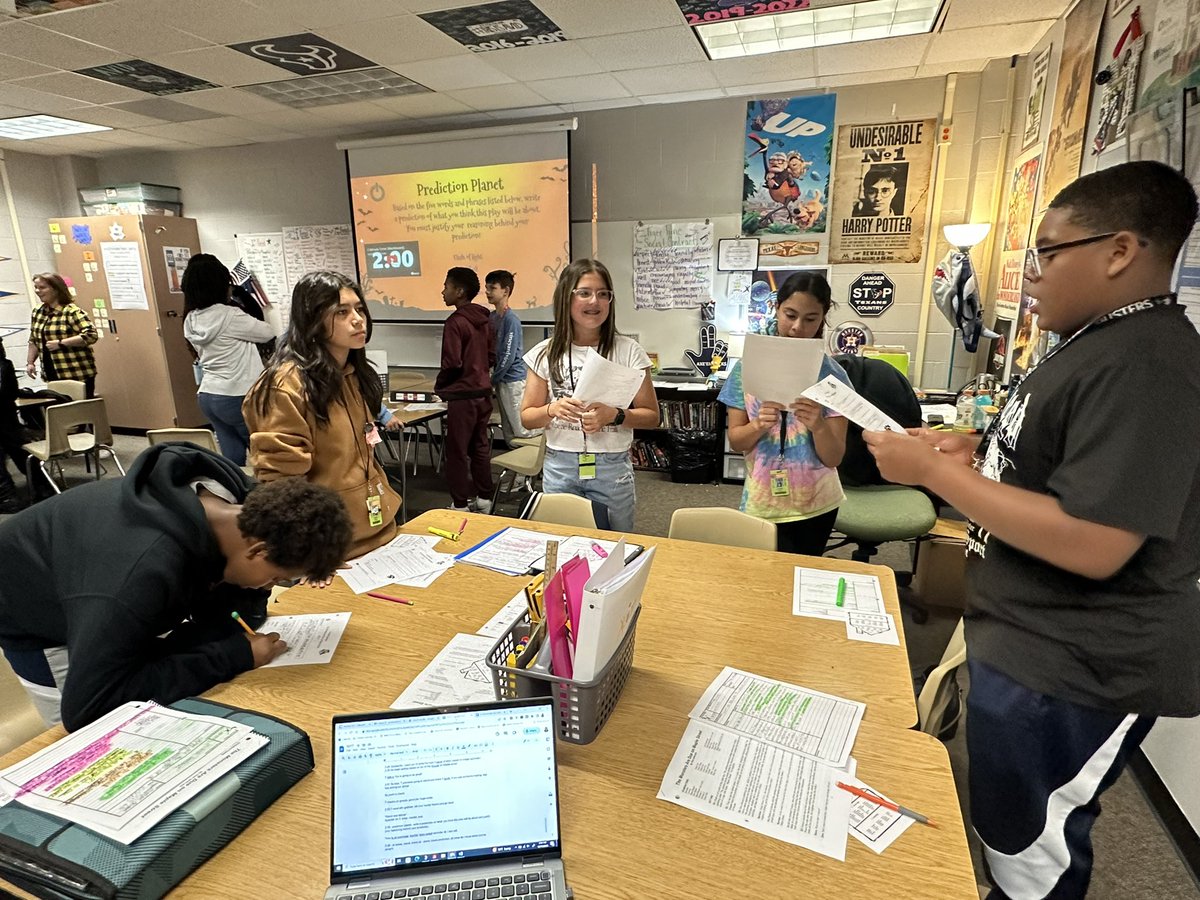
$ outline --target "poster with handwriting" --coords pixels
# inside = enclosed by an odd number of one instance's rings
[[[712,301],[713,275],[713,226],[709,223],[675,223],[671,224],[638,224],[634,230],[633,264],[634,302],[637,309],[662,309],[695,308]]]

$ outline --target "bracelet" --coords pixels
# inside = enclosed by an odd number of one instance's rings
[[[551,408],[553,401],[547,404],[546,409],[548,420],[548,425],[554,418],[551,412]]]

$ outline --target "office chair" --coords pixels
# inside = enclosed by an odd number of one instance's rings
[[[776,527],[774,523],[725,507],[679,508],[673,513],[668,530],[669,538],[774,551],[777,546]]]

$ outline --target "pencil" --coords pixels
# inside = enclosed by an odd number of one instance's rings
[[[415,605],[415,601],[379,592],[369,592],[365,595],[375,598],[403,604],[411,606]]]
[[[232,611],[231,616],[250,636],[258,636],[256,632],[242,619],[237,611]]]
[[[923,815],[865,790],[837,781],[836,786],[852,794],[875,804],[913,819],[918,822],[936,828],[936,824]]]

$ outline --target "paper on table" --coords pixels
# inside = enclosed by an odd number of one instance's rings
[[[742,381],[744,392],[762,401],[772,401],[787,405],[795,401],[804,391],[818,381],[824,353],[824,342],[819,339],[805,339],[755,334],[746,334],[742,360]]]
[[[624,366],[607,359],[590,347],[572,393],[574,398],[586,404],[600,403],[617,408],[629,408],[645,378],[644,370]]]
[[[476,634],[498,639],[528,610],[528,603],[523,589],[509,601],[483,626],[477,630]]]
[[[492,677],[486,663],[486,657],[495,642],[492,638],[481,635],[460,634],[454,636],[390,706],[394,709],[400,709],[484,702],[495,700]]]
[[[453,564],[453,555],[435,552],[430,548],[441,538],[431,535],[405,535],[399,536],[387,544],[350,562],[348,568],[339,570],[338,574],[355,593],[363,593],[391,584],[414,586],[426,586],[419,583],[431,572],[440,573]]]
[[[713,725],[691,720],[667,769],[657,796],[661,799],[843,861],[845,857],[851,795],[835,786],[845,774],[807,757]]]
[[[183,713],[149,702],[130,702],[0,773],[0,798],[6,803],[16,799],[26,806],[72,821],[127,845],[268,743],[268,738],[253,731],[252,727],[227,719]]]
[[[560,541],[560,535],[544,533],[509,527],[499,532],[489,539],[461,553],[456,557],[458,561],[487,568],[507,574],[526,574],[536,562],[544,559],[546,542],[550,540]]]
[[[351,613],[342,613],[275,616],[269,617],[264,625],[259,629],[261,633],[278,632],[289,648],[281,655],[262,667],[281,667],[285,666],[329,663],[341,638]]]
[[[778,681],[764,678],[727,666],[710,685],[689,714],[689,718],[710,722],[839,768],[846,766],[865,710],[865,704]]]
[[[445,411],[448,409],[447,404],[443,403],[430,402],[432,403],[408,403],[404,405],[403,410],[411,412],[434,411]]]
[[[846,615],[846,625],[847,635],[849,639],[873,643],[898,646],[899,639],[894,619],[891,614],[884,613],[880,614],[850,611]]]
[[[599,568],[619,542],[578,536],[574,536],[560,540],[558,554],[558,561],[560,565],[568,559],[581,554],[586,556],[593,571]],[[643,550],[642,545],[626,543],[624,555],[626,563]],[[542,558],[530,565],[532,570],[537,572],[544,571],[544,553]],[[602,555],[595,550],[596,545],[606,552]]]
[[[885,612],[880,584],[877,577],[802,567],[796,567],[794,576],[793,615],[840,620],[844,621],[848,612],[865,612],[881,614]],[[840,579],[845,579],[846,586],[842,607],[837,606],[838,583]]]
[[[830,375],[801,392],[801,396],[808,398],[843,416],[866,431],[890,431],[905,432],[904,427],[891,418],[847,385],[834,376]]]
[[[915,820],[867,800],[842,791],[851,797],[849,824],[849,833],[877,854],[881,853],[895,841]],[[885,800],[889,798],[853,777],[843,777],[838,780],[871,793]]]

